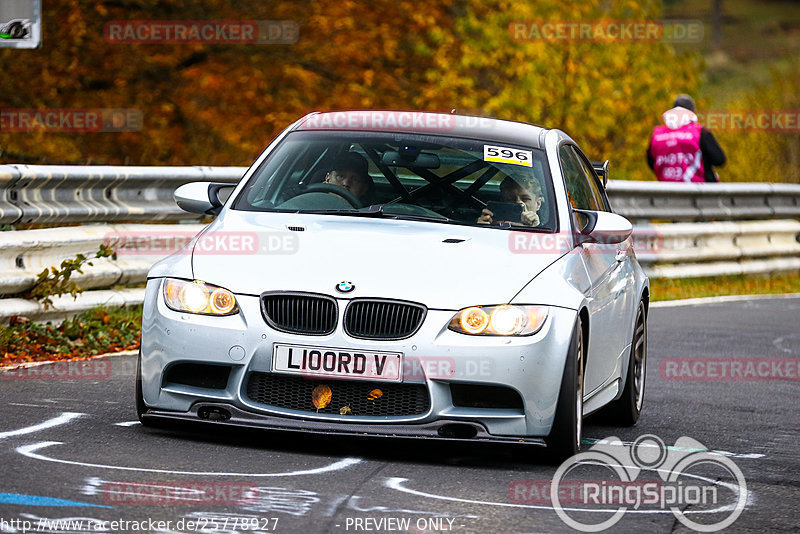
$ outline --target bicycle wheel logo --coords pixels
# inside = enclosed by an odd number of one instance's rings
[[[562,463],[556,471],[550,487],[551,501],[556,512],[566,525],[583,532],[599,532],[610,528],[620,521],[626,513],[661,513],[669,511],[685,526],[699,532],[715,532],[730,526],[740,515],[748,502],[748,491],[742,471],[730,458],[709,451],[700,442],[685,436],[678,439],[673,447],[665,445],[662,439],[654,435],[642,435],[628,447],[617,437],[607,438]]]

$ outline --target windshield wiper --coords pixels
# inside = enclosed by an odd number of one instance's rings
[[[417,220],[441,222],[450,220],[450,219],[442,215],[437,214],[436,216],[432,215],[407,214],[401,213],[396,213],[384,211],[384,207],[388,204],[378,204],[376,205],[372,205],[366,208],[366,210],[361,213],[365,213],[388,218]]]
[[[410,214],[401,214],[384,211],[384,204],[370,205],[367,209],[355,210],[346,210],[342,209],[332,210],[304,210],[300,213],[336,215],[344,215],[360,217],[365,217],[384,218],[400,220],[414,220],[438,222],[443,222],[451,220],[444,216],[434,216]]]

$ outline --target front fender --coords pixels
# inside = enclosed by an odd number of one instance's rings
[[[512,298],[511,303],[555,306],[578,311],[585,306],[587,293],[591,286],[587,271],[581,257],[573,251],[564,255],[547,267],[525,286]]]

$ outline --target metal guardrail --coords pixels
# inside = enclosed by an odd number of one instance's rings
[[[23,224],[77,222],[155,221],[199,220],[198,216],[181,211],[174,203],[172,195],[176,187],[192,181],[212,181],[236,183],[246,171],[246,167],[70,166],[0,165],[0,224]],[[770,219],[780,218],[800,218],[800,185],[788,184],[743,183],[719,184],[639,182],[610,180],[607,189],[615,211],[632,220],[691,221]]]
[[[144,301],[145,288],[125,288],[114,290],[93,290],[82,292],[75,300],[69,295],[53,298],[53,307],[46,309],[40,302],[18,298],[6,298],[0,299],[0,324],[7,325],[9,320],[13,315],[26,317],[37,322],[44,322],[51,321],[56,323],[75,315],[97,307],[126,307],[141,306]]]
[[[182,211],[173,201],[173,193],[181,185],[195,181],[211,181],[236,183],[243,175],[247,167],[227,167],[91,166],[0,165],[0,224],[27,224],[81,222],[148,221],[200,220],[200,216]]]
[[[22,315],[38,321],[52,320],[56,321],[97,306],[141,305],[144,297],[144,288],[110,289],[119,286],[144,284],[149,269],[156,261],[178,250],[203,228],[203,224],[121,224],[117,225],[98,225],[0,232],[0,324],[6,323],[12,315]],[[34,287],[38,273],[51,266],[59,266],[62,260],[84,254],[93,265],[84,264],[81,273],[73,272],[70,279],[85,291],[74,300],[69,294],[53,299],[53,308],[46,308],[36,300],[23,298],[25,292]],[[101,243],[117,251],[113,257],[95,258]]]
[[[62,260],[74,257],[79,253],[89,258],[93,265],[83,267],[83,273],[74,272],[71,279],[85,289],[108,288],[118,285],[132,285],[144,282],[149,269],[156,261],[177,250],[175,244],[186,243],[205,226],[200,224],[184,225],[152,225],[129,224],[125,225],[99,225],[0,232],[0,295],[16,295],[33,288],[38,273],[51,266],[59,266]],[[116,257],[93,259],[101,244],[117,250]],[[136,236],[143,236],[149,248],[136,248]],[[170,245],[166,245],[169,235],[173,238]]]
[[[117,224],[0,232],[0,325],[13,315],[24,315],[36,320],[55,320],[99,305],[142,304],[143,289],[110,290],[115,286],[142,284],[151,265],[166,255],[176,251],[202,228],[201,224],[173,225]],[[633,241],[637,256],[649,275],[669,278],[776,272],[800,269],[800,221],[792,220],[692,223],[639,225],[635,227]],[[21,294],[33,287],[38,273],[52,265],[58,266],[63,259],[80,253],[92,258],[101,243],[118,251],[115,257],[96,259],[80,273],[73,273],[73,279],[80,287],[89,289],[74,300],[68,295],[54,300],[55,309],[45,310],[37,301],[21,298]]]
[[[614,211],[634,221],[650,220],[673,221],[754,220],[790,218],[800,218],[800,184],[759,183],[678,183],[611,180],[606,188]]]
[[[608,190],[614,210],[638,223],[635,228],[637,254],[649,275],[679,278],[731,274],[762,273],[800,269],[800,222],[791,219],[800,219],[800,185],[755,183],[709,184],[609,181]],[[198,221],[200,216],[181,211],[172,198],[178,186],[195,181],[237,182],[246,171],[246,167],[139,167],[0,165],[0,224],[109,223],[120,221]],[[141,304],[143,289],[109,289],[117,286],[143,283],[150,266],[167,252],[152,250],[93,260],[94,265],[74,275],[74,281],[87,290],[75,300],[68,296],[54,299],[56,309],[46,310],[37,302],[19,297],[34,285],[38,272],[80,252],[91,258],[101,243],[114,247],[121,245],[121,236],[180,234],[183,240],[199,231],[202,225],[105,224],[74,227],[0,232],[0,321],[16,313],[40,320],[58,319],[101,304]],[[674,224],[648,224],[652,221],[694,221]]]
[[[675,278],[766,273],[800,270],[800,220],[775,220],[768,221],[658,224],[635,227],[634,238],[637,257],[649,276]]]

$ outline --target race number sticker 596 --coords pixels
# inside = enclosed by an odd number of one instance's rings
[[[532,167],[532,152],[528,151],[508,148],[498,146],[484,145],[484,160],[487,161],[503,163]]]

